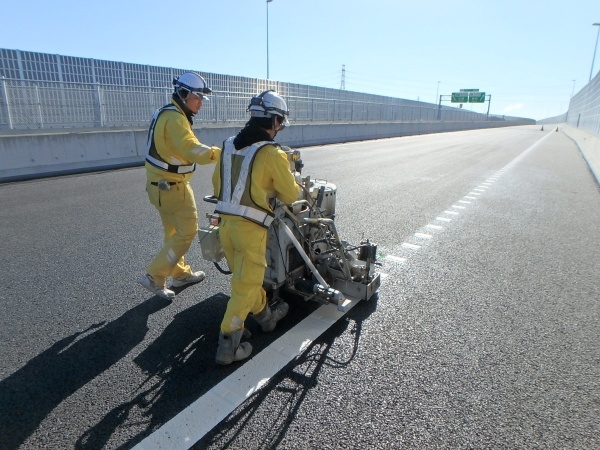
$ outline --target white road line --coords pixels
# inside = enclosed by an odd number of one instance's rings
[[[421,248],[421,246],[415,244],[407,243],[406,242],[401,244],[401,247],[414,250],[417,250]]]
[[[392,255],[388,255],[382,259],[396,263],[403,263],[407,261],[407,259],[405,258]]]
[[[466,207],[465,206],[453,205],[452,206],[453,208],[462,209],[466,209]]]
[[[434,219],[439,221],[446,222],[450,222],[453,220],[449,218],[439,217],[437,217]]]
[[[436,230],[443,230],[443,227],[438,225],[430,224],[429,224],[424,227]],[[449,221],[452,219],[447,219],[445,220]],[[439,218],[435,218],[438,219],[439,221]]]
[[[434,236],[427,234],[418,232],[414,234],[415,237],[423,239],[430,239]]]
[[[471,204],[472,202],[464,200],[459,200],[458,202],[460,203]]]
[[[269,380],[298,355],[305,351],[313,341],[329,328],[345,314],[337,310],[336,306],[329,304],[322,306],[262,351],[246,362],[238,369],[156,431],[135,446],[134,450],[187,450],[197,442],[242,403],[263,387]],[[359,301],[351,299],[351,309]]]
[[[467,199],[475,200],[478,198],[468,195],[463,198]]]
[[[446,210],[445,212],[444,210],[444,213],[454,215],[459,215],[459,213],[458,212]]]

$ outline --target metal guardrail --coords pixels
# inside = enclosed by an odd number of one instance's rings
[[[155,88],[144,86],[126,86],[27,80],[0,78],[0,130],[18,130],[147,126],[154,111],[169,102],[172,92],[171,88]],[[510,118],[488,117],[484,114],[461,109],[398,99],[398,104],[390,103],[388,97],[381,97],[380,102],[372,99],[365,100],[318,98],[286,95],[292,121],[305,123],[318,122],[384,122],[388,121],[407,122],[512,120]],[[214,91],[196,117],[195,123],[211,123],[244,122],[249,118],[246,109],[250,96],[246,93]],[[365,95],[357,93],[361,98]]]

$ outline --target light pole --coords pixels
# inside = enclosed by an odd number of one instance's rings
[[[600,23],[593,23],[592,26],[597,26],[599,27],[598,30],[596,42],[595,46],[594,51],[592,62],[592,66],[590,72],[589,81],[591,81],[593,70],[595,57],[598,44],[598,38],[600,35]]]
[[[269,3],[273,1],[274,0],[266,0],[266,8],[267,28],[267,81],[269,78]]]
[[[437,84],[437,88],[435,100],[435,103],[439,102],[438,101],[439,88],[441,81],[438,81]]]
[[[571,97],[572,98],[574,94],[575,84],[576,80],[572,80],[573,84],[572,92]]]

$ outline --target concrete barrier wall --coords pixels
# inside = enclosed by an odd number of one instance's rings
[[[559,128],[577,144],[592,173],[596,177],[596,181],[600,186],[600,136],[594,134],[585,130],[581,129],[565,124],[564,124]]]
[[[147,129],[132,130],[67,131],[69,132],[39,133],[0,136],[0,182],[14,181],[56,175],[139,165],[143,164],[146,151]],[[291,126],[276,138],[279,143],[293,147],[298,147],[423,134],[520,125],[522,123],[511,121],[486,122],[451,122],[340,124],[307,124]],[[227,138],[237,133],[244,124],[236,126],[212,126],[196,130],[200,135],[200,140],[207,145],[220,145]]]

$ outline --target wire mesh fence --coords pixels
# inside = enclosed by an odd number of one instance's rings
[[[0,49],[0,131],[9,130],[148,126],[154,110],[169,103],[172,91],[171,80],[187,70],[14,50]],[[401,122],[515,120],[520,118],[490,116],[459,108],[372,94],[253,78],[196,71],[206,79],[214,92],[195,118],[195,123],[244,122],[249,118],[246,110],[250,97],[268,89],[276,90],[287,100],[291,122],[370,122],[397,121]]]
[[[139,86],[119,86],[56,82],[37,82],[2,78],[0,82],[0,130],[50,129],[55,128],[83,128],[145,126],[149,124],[153,112],[170,101],[172,90],[165,88],[151,88]],[[484,121],[489,119],[485,114],[454,108],[425,103],[415,104],[391,104],[381,101],[284,96],[288,104],[291,122],[373,122],[398,121],[402,122],[445,121]],[[242,122],[248,119],[247,106],[251,95],[222,91],[214,91],[195,118],[195,123],[220,122]]]

